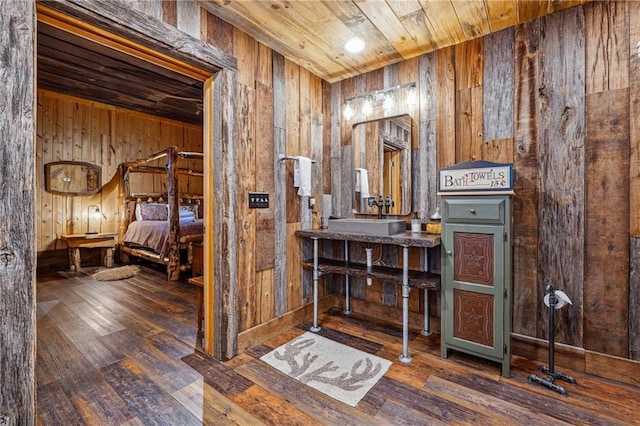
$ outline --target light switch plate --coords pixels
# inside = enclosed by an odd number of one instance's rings
[[[269,194],[261,192],[249,192],[249,208],[269,208]]]

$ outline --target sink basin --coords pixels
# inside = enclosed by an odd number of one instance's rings
[[[329,220],[328,229],[331,232],[353,233],[371,235],[386,236],[404,233],[406,229],[406,224],[403,220],[395,219],[372,219],[350,218],[344,218],[342,219],[335,219]]]

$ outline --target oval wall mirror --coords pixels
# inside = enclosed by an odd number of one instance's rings
[[[44,165],[45,183],[45,190],[51,193],[65,195],[92,195],[98,192],[101,188],[101,167],[90,163],[77,161],[56,161]]]
[[[378,214],[380,207],[383,214],[392,215],[407,215],[411,213],[412,204],[411,195],[411,148],[412,120],[410,116],[405,114],[400,116],[390,117],[354,124],[352,137],[354,177],[353,188],[353,208],[356,213],[363,214]],[[377,204],[382,200],[382,207]]]

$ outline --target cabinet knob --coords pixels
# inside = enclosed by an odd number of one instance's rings
[[[448,250],[447,253],[450,257],[452,255],[452,251]]]
[[[475,214],[476,212],[476,210],[472,208],[469,210],[471,214]]]

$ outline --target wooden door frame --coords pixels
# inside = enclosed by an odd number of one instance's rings
[[[3,66],[3,83],[0,93],[0,154],[3,183],[0,193],[0,200],[4,208],[0,209],[0,322],[0,338],[2,342],[0,358],[0,424],[35,424],[35,348],[36,332],[35,271],[36,262],[35,249],[35,157],[36,126],[35,61],[35,7],[32,1],[3,2],[0,17],[0,37],[4,42],[0,47]]]
[[[237,292],[237,263],[236,248],[237,234],[235,218],[236,206],[235,188],[236,176],[235,147],[234,143],[236,131],[235,116],[236,102],[235,91],[237,68],[237,59],[206,43],[192,37],[172,26],[149,16],[125,4],[108,0],[79,1],[69,0],[63,2],[37,2],[37,19],[96,42],[104,44],[138,58],[203,81],[204,87],[204,100],[203,143],[205,184],[204,191],[204,210],[212,213],[205,218],[204,260],[204,275],[205,353],[221,360],[229,359],[237,353],[238,316],[235,296]]]

